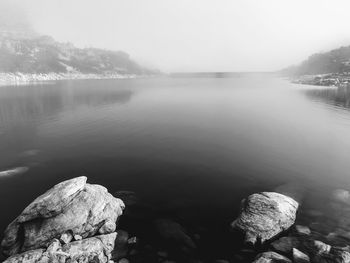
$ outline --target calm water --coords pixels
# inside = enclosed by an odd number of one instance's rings
[[[234,78],[165,78],[122,80],[70,81],[28,86],[0,87],[0,171],[19,166],[29,166],[28,172],[0,179],[0,232],[31,201],[50,187],[62,180],[82,175],[88,176],[89,182],[105,185],[112,193],[119,190],[135,191],[139,199],[158,210],[189,222],[198,222],[225,229],[237,214],[240,200],[248,194],[262,190],[271,190],[278,185],[289,182],[298,182],[308,186],[310,191],[318,192],[337,187],[350,188],[350,112],[349,93],[335,88],[322,88],[291,84],[283,80],[266,76],[252,75]]]

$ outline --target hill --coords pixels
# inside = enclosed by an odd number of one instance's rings
[[[341,47],[327,52],[313,54],[299,65],[290,67],[282,70],[282,74],[298,76],[305,75],[328,74],[334,73],[339,74],[345,74],[350,72],[350,46],[345,47]]]
[[[52,37],[33,34],[29,34],[26,32],[15,32],[3,30],[0,33],[0,72],[5,73],[43,74],[54,73],[105,74],[131,74],[135,75],[154,74],[156,71],[144,68],[132,60],[127,53],[120,51],[114,51],[95,48],[76,48],[73,44],[57,42]]]

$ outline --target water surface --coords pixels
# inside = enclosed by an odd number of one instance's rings
[[[77,176],[86,175],[90,182],[104,185],[113,193],[119,190],[135,191],[141,201],[186,223],[205,224],[224,231],[237,214],[241,199],[253,192],[271,190],[282,183],[295,182],[308,187],[308,191],[321,192],[335,188],[350,188],[350,117],[348,93],[335,88],[322,88],[291,84],[284,80],[265,75],[245,75],[231,78],[155,78],[147,79],[64,81],[36,85],[0,87],[0,171],[17,167],[29,167],[25,172],[0,178],[0,206],[2,210],[0,221],[0,232],[36,197],[58,182]]]

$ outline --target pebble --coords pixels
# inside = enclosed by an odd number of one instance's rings
[[[60,241],[65,244],[68,244],[73,238],[72,234],[70,232],[66,232],[62,234],[60,238]]]

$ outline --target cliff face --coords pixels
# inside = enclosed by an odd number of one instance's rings
[[[338,73],[342,74],[343,73],[350,72],[350,46],[345,47],[341,47],[337,49],[332,50],[328,52],[314,54],[297,66],[292,66],[281,71],[288,75],[298,75],[296,76],[305,75],[323,74],[334,73]]]
[[[116,73],[121,74],[134,74],[138,75],[145,74],[152,74],[156,72],[142,67],[132,60],[127,53],[120,51],[113,51],[94,48],[78,48],[69,43],[61,43],[48,36],[45,36],[20,34],[7,31],[0,31],[0,72],[4,72],[9,73],[13,72],[30,73],[73,73],[96,74]]]

